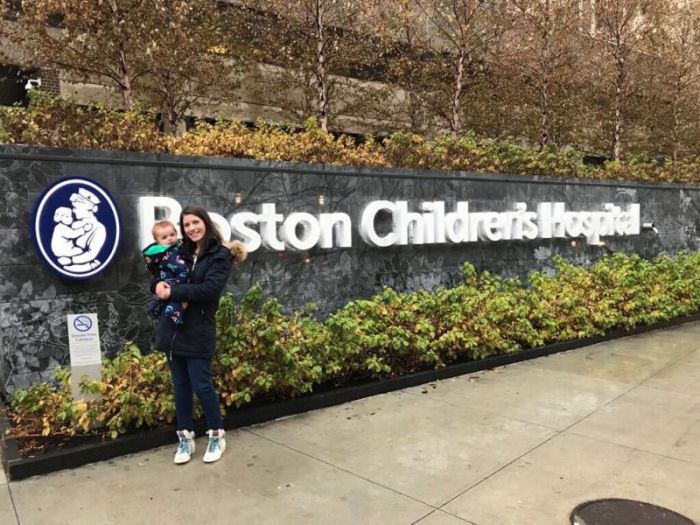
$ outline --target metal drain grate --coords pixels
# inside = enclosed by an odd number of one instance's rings
[[[697,525],[695,522],[671,510],[645,502],[623,499],[600,499],[581,504],[574,509],[571,515],[571,525]]]

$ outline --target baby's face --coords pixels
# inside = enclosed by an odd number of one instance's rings
[[[73,219],[72,214],[65,213],[60,216],[60,222],[61,222],[66,225],[70,225],[73,221]]]
[[[173,228],[168,227],[159,229],[155,232],[156,242],[160,245],[167,245],[174,244],[177,240],[177,231]]]

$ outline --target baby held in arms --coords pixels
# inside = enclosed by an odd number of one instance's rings
[[[147,270],[154,276],[170,285],[188,283],[191,269],[181,253],[182,243],[178,236],[175,225],[171,221],[163,220],[155,223],[152,229],[152,234],[154,242],[142,251]],[[147,310],[152,317],[159,319],[163,314],[171,318],[174,323],[178,325],[183,324],[185,311],[188,305],[187,301],[179,302],[154,299],[148,303]],[[244,245],[238,241],[232,241],[223,243],[231,252],[236,266],[243,262],[248,254]]]

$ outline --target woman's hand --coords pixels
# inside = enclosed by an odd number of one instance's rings
[[[158,298],[162,300],[166,300],[169,299],[171,292],[171,288],[169,284],[164,281],[159,281],[155,288],[155,293]]]

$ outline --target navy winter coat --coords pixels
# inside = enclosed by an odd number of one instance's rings
[[[171,287],[170,301],[180,302],[186,300],[189,304],[185,311],[183,324],[177,326],[169,316],[161,316],[156,332],[155,341],[156,348],[168,354],[189,357],[212,358],[215,350],[215,340],[216,336],[215,317],[219,300],[228,279],[232,265],[232,256],[229,250],[211,238],[209,244],[197,260],[193,270],[193,255],[183,248],[181,252],[190,270],[190,281],[186,284],[176,284]],[[153,292],[159,279],[154,279],[151,287]]]

